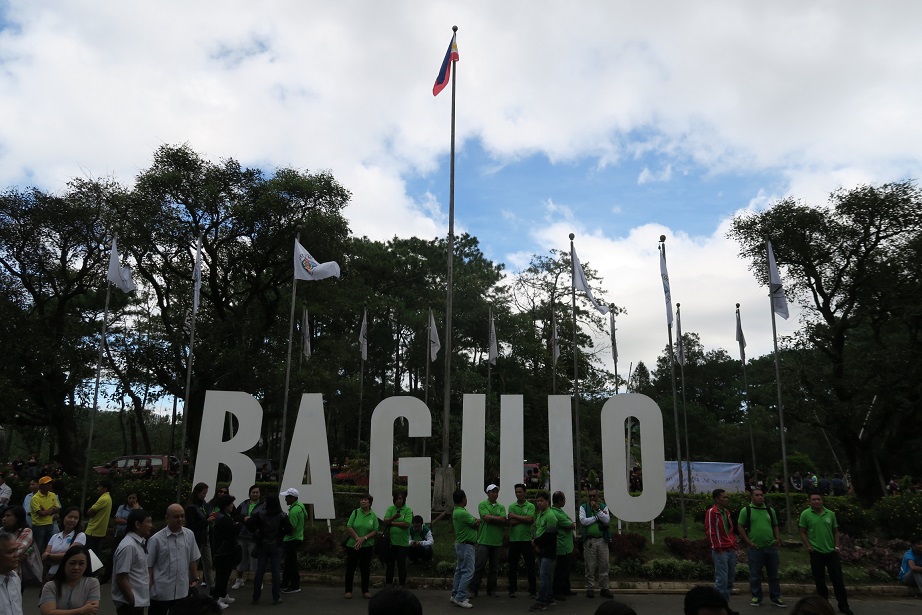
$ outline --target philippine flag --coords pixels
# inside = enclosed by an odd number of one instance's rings
[[[456,40],[456,32],[452,38],[433,87],[433,96],[437,95],[448,85],[451,72],[451,63],[459,60],[459,55]]]

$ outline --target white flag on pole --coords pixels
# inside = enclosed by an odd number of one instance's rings
[[[560,353],[560,346],[559,342],[556,316],[552,311],[552,341],[551,339],[552,349],[553,365],[556,366]]]
[[[741,324],[741,318],[739,308],[736,308],[736,340],[739,344],[740,358],[743,363],[746,361],[745,354],[746,343]]]
[[[320,263],[310,255],[310,253],[295,238],[294,249],[294,273],[295,279],[311,281],[316,280],[321,280],[330,277],[340,277],[340,266],[334,261]]]
[[[789,314],[787,302],[770,241],[767,241],[767,252],[769,268],[769,285],[773,311],[784,319],[789,319]]]
[[[572,285],[574,289],[583,291],[593,306],[602,314],[606,314],[609,310],[608,306],[600,305],[593,296],[586,279],[585,274],[577,255],[574,246],[571,250],[571,257],[573,270],[572,273]]]
[[[194,288],[193,309],[192,314],[194,319],[197,314],[199,304],[201,284],[201,253],[202,239],[200,235],[197,239],[197,244],[195,262],[193,273]]]
[[[434,362],[441,347],[436,325],[432,311],[430,308],[429,331],[429,349],[430,361]]]
[[[361,326],[359,338],[361,350],[361,356],[362,360],[367,360],[367,309],[363,310],[363,318]]]
[[[676,316],[677,337],[676,346],[676,359],[679,364],[684,366],[685,362],[684,348],[682,339],[681,316],[679,307],[677,307],[675,316]]]
[[[113,237],[108,268],[107,280],[126,293],[134,291],[136,287],[132,280],[131,269],[129,266],[121,267],[120,260],[117,249],[117,238]]]
[[[311,356],[311,349],[309,327],[308,309],[305,307],[303,311],[302,328],[302,338],[303,348],[302,350],[305,357],[308,358]]]
[[[672,307],[670,286],[666,263],[665,248],[661,243],[660,248],[660,263],[661,275],[665,298],[667,320],[667,324],[671,326],[673,322],[673,311]]]
[[[489,362],[495,366],[498,355],[498,349],[493,315],[491,309],[490,314],[489,349]]]

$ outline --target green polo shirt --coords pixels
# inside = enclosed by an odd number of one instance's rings
[[[557,507],[552,507],[550,509],[556,518],[557,534],[557,547],[556,551],[557,555],[565,555],[573,552],[574,546],[572,529],[574,524],[565,511]]]
[[[750,540],[760,549],[772,546],[775,542],[774,528],[777,524],[777,520],[767,506],[758,507],[750,505],[742,508],[738,517],[738,527],[745,527]]]
[[[353,511],[347,523],[347,527],[351,527],[359,537],[364,536],[379,529],[379,521],[377,515],[370,509],[366,514],[360,508]],[[356,540],[350,536],[346,544],[346,548],[354,548]],[[370,547],[374,545],[375,541],[374,536],[365,542],[362,548]]]
[[[824,507],[819,514],[808,508],[801,513],[798,526],[806,529],[808,542],[817,553],[832,553],[835,549],[835,543],[834,530],[838,528],[834,512]]]
[[[530,541],[532,537],[534,521],[536,510],[535,505],[531,502],[526,501],[523,505],[519,505],[517,501],[509,505],[508,509],[508,513],[522,516],[530,516],[534,519],[531,524],[520,523],[511,526],[509,534],[509,542]]]
[[[490,504],[489,500],[485,500],[478,505],[478,510],[481,521],[478,537],[478,543],[487,546],[502,546],[504,531],[504,526],[499,524],[487,523],[484,518],[487,515],[492,515],[506,517],[506,510],[504,506],[498,503]]]
[[[412,523],[413,512],[409,507],[405,505],[399,509],[394,505],[390,505],[385,513],[385,519],[388,519],[399,513],[398,522],[406,522],[408,526],[403,528],[390,525],[389,530],[390,541],[393,546],[400,546],[409,547],[409,524]]]
[[[463,506],[455,506],[452,517],[453,525],[456,538],[456,543],[469,543],[473,544],[477,539],[476,520]]]

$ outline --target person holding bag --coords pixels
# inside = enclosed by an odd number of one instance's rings
[[[354,575],[357,566],[360,570],[362,594],[365,599],[372,597],[369,591],[370,585],[370,567],[375,541],[375,537],[379,528],[379,521],[376,515],[371,509],[373,498],[370,494],[362,494],[359,501],[360,507],[353,511],[347,523],[347,531],[349,536],[345,544],[347,560],[346,564],[345,587],[345,599],[352,599]]]

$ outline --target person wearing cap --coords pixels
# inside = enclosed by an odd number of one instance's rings
[[[291,529],[283,538],[284,563],[281,584],[281,593],[300,593],[300,580],[298,564],[298,553],[303,542],[306,513],[305,507],[299,500],[299,492],[292,487],[282,493],[289,508],[288,517]]]
[[[487,499],[479,503],[478,511],[481,522],[478,533],[475,570],[469,589],[470,594],[474,597],[478,595],[480,583],[489,562],[489,572],[487,578],[487,595],[491,597],[497,597],[496,589],[499,559],[499,553],[503,542],[504,528],[507,523],[505,507],[497,502],[499,490],[498,485],[490,483],[485,490]]]
[[[51,476],[44,476],[39,479],[39,490],[33,497],[30,503],[34,541],[40,553],[45,551],[53,532],[53,523],[54,517],[60,510],[60,505],[56,494],[51,491],[52,481]]]
[[[98,483],[97,489],[98,497],[95,503],[87,509],[86,515],[89,519],[86,526],[85,533],[87,538],[86,543],[87,548],[99,553],[100,544],[107,534],[112,507],[112,501],[110,493],[111,489],[111,483],[107,480],[103,480]]]
[[[182,505],[173,503],[167,507],[166,514],[167,525],[149,537],[146,544],[147,560],[151,583],[149,615],[166,615],[176,602],[188,596],[191,588],[199,584],[197,563],[201,556],[194,532],[185,526],[185,511]]]
[[[405,494],[401,491],[394,491],[393,496],[393,504],[386,509],[384,520],[390,541],[390,545],[385,570],[385,586],[392,586],[393,582],[395,565],[397,569],[399,586],[405,588],[407,576],[406,559],[409,546],[409,528],[412,523],[413,513],[411,509],[405,502]]]

